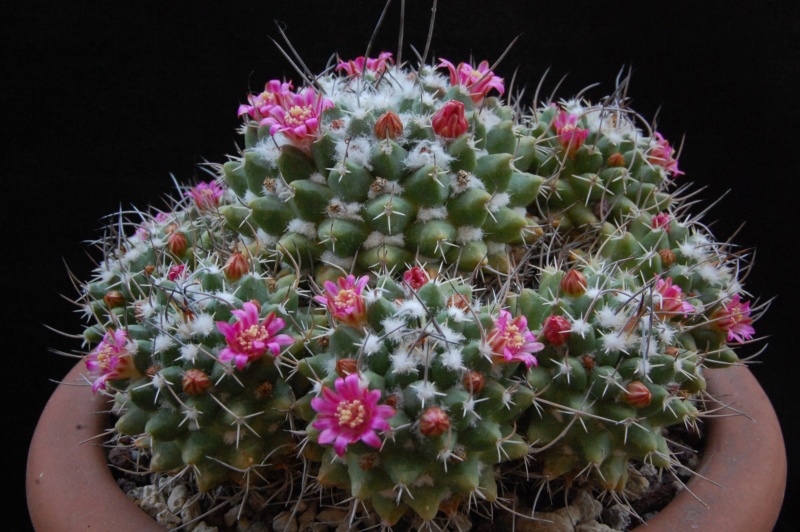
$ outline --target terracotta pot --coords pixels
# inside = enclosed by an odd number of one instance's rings
[[[697,473],[711,482],[695,476],[688,484],[688,489],[679,493],[672,503],[644,526],[635,529],[641,532],[673,532],[679,530],[701,530],[735,532],[769,531],[774,526],[781,508],[786,480],[786,458],[781,430],[769,400],[752,374],[745,367],[707,372],[709,391],[722,402],[747,415],[714,418],[709,424],[706,451]],[[105,429],[109,416],[97,414],[107,409],[107,404],[89,391],[80,375],[84,370],[81,363],[69,373],[50,399],[38,423],[29,452],[27,468],[27,496],[32,522],[37,531],[113,530],[117,532],[164,530],[133,503],[117,486],[107,465],[101,439],[91,439]]]

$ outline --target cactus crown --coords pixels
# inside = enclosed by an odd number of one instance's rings
[[[204,492],[222,485],[263,486],[296,478],[307,496],[317,490],[341,495],[380,517],[382,523],[447,521],[479,504],[496,504],[504,473],[530,466],[529,474],[548,480],[587,478],[605,490],[623,491],[631,459],[668,469],[678,462],[661,429],[676,424],[697,425],[705,388],[704,369],[741,363],[733,348],[752,340],[757,309],[751,309],[737,278],[744,262],[688,215],[674,182],[682,175],[672,146],[614,97],[597,104],[574,100],[524,110],[504,103],[505,84],[488,66],[446,61],[411,69],[386,54],[342,62],[305,88],[274,79],[239,108],[245,149],[217,168],[219,179],[192,187],[171,209],[109,230],[103,261],[84,288],[86,364],[95,391],[114,397],[117,438],[147,452],[150,470],[188,477]],[[275,491],[287,503],[298,494]]]

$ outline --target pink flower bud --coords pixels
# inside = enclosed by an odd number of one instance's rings
[[[110,309],[121,307],[125,305],[125,299],[122,293],[116,290],[111,290],[105,294],[103,299],[106,306]]]
[[[374,131],[376,137],[380,139],[395,139],[403,135],[403,125],[398,115],[390,111],[388,111],[379,117],[375,124]]]
[[[348,358],[343,358],[336,361],[336,371],[339,376],[343,378],[349,375],[353,374],[357,374],[358,361],[356,359]]]
[[[606,162],[607,166],[612,167],[624,167],[626,163],[624,157],[621,153],[617,152],[612,154],[607,158]]]
[[[200,395],[206,392],[211,385],[211,381],[208,375],[200,369],[188,369],[185,373],[182,379],[182,383],[183,391],[189,395],[193,396]]]
[[[569,269],[562,278],[560,284],[561,291],[569,296],[576,297],[583,295],[586,292],[587,282],[583,273],[575,269]]]
[[[662,229],[669,234],[671,227],[671,218],[669,214],[665,212],[662,212],[655,215],[651,223],[651,227],[654,229]]]
[[[167,240],[167,247],[174,255],[178,256],[182,256],[186,251],[188,247],[188,240],[184,234],[176,231],[171,233],[170,234]]]
[[[462,382],[466,391],[474,395],[479,395],[484,386],[485,380],[484,376],[479,371],[470,370],[465,373]]]
[[[420,433],[428,437],[433,437],[438,436],[448,431],[450,427],[450,422],[449,417],[443,409],[433,406],[424,411],[419,422]]]
[[[469,126],[465,114],[465,108],[462,102],[455,100],[451,100],[446,102],[443,106],[432,118],[432,126],[435,133],[443,138],[454,139],[467,132]]]
[[[636,408],[645,408],[651,403],[651,393],[647,387],[641,382],[637,381],[633,381],[627,385],[626,389],[625,402]]]
[[[238,280],[250,271],[250,267],[246,258],[240,253],[233,253],[224,265],[223,270],[227,279],[232,282]]]
[[[549,343],[555,346],[563,345],[567,340],[569,338],[571,325],[567,319],[561,316],[552,315],[545,319],[542,331],[542,335],[547,339]]]

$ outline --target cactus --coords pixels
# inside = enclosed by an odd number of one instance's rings
[[[680,172],[670,144],[657,132],[637,127],[623,101],[550,103],[526,112],[503,103],[504,84],[485,63],[454,65],[446,60],[414,70],[392,64],[391,54],[340,62],[336,70],[295,92],[292,83],[274,80],[239,108],[245,144],[242,154],[217,167],[220,179],[192,187],[167,210],[109,228],[101,264],[83,288],[82,305],[92,322],[85,330],[87,371],[94,391],[114,397],[116,433],[148,453],[150,471],[188,475],[202,492],[223,485],[262,485],[287,473],[311,489],[341,490],[391,526],[407,518],[426,522],[468,511],[475,500],[496,503],[504,472],[528,464],[549,481],[587,475],[606,490],[623,491],[630,460],[669,469],[677,463],[662,430],[678,423],[694,426],[701,417],[705,369],[741,363],[733,348],[754,338],[752,323],[763,306],[751,309],[737,278],[743,259],[718,242],[697,220],[685,216],[679,193],[669,191]]]
[[[365,273],[380,268],[396,270],[411,262],[452,265],[462,273],[480,269],[509,271],[514,248],[529,246],[548,228],[555,225],[563,234],[575,229],[583,233],[602,221],[618,221],[642,211],[655,213],[668,207],[673,198],[667,191],[673,177],[681,175],[669,144],[659,134],[643,135],[619,103],[585,107],[574,101],[559,107],[550,104],[527,115],[501,101],[493,93],[504,93],[503,81],[483,62],[476,68],[464,62],[457,67],[447,60],[415,70],[392,65],[390,53],[375,59],[341,62],[335,73],[317,78],[314,86],[292,93],[290,84],[271,80],[262,94],[249,96],[249,105],[240,106],[245,144],[243,154],[219,167],[220,175],[236,194],[235,202],[221,209],[231,228],[245,235],[262,234],[270,249],[283,256],[288,267],[316,268],[321,281],[333,266]]]

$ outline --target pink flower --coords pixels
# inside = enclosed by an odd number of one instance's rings
[[[656,132],[655,137],[651,140],[650,149],[647,155],[647,159],[649,163],[662,167],[666,171],[673,176],[683,175],[685,173],[678,169],[678,161],[673,158],[674,150],[671,148],[669,143],[660,133]]]
[[[265,86],[265,91],[257,95],[251,94],[247,97],[249,105],[241,104],[238,109],[237,116],[248,115],[253,119],[260,122],[268,116],[270,109],[274,106],[279,105],[283,94],[291,92],[293,87],[291,82],[282,82],[278,80],[271,80]]]
[[[543,349],[544,345],[536,341],[534,334],[528,330],[526,316],[521,316],[511,319],[511,314],[507,311],[501,310],[498,318],[495,322],[495,327],[489,334],[487,341],[495,356],[506,363],[523,362],[528,369],[538,363],[533,354]]]
[[[360,77],[366,73],[377,74],[383,73],[392,61],[392,54],[389,52],[383,52],[376,58],[366,58],[362,56],[355,59],[341,62],[337,65],[336,70],[344,70],[350,76]]]
[[[695,308],[689,303],[684,301],[684,296],[680,287],[672,284],[671,276],[665,279],[657,279],[653,294],[653,304],[655,313],[661,317],[669,319],[677,315],[687,316],[687,314],[695,312]]]
[[[217,329],[223,334],[228,345],[220,353],[220,361],[227,362],[234,360],[237,369],[241,370],[249,362],[260,359],[268,349],[276,358],[280,353],[281,347],[293,344],[294,340],[291,336],[284,334],[275,335],[285,326],[284,320],[276,317],[273,311],[259,324],[258,306],[246,301],[243,305],[243,310],[236,310],[232,312],[239,320],[232,324],[221,321],[216,322]]]
[[[186,274],[185,269],[186,268],[184,264],[177,264],[179,265],[174,265],[169,269],[168,274],[168,280],[175,281],[184,278]]]
[[[415,266],[403,273],[403,280],[414,290],[418,290],[428,282],[428,277],[425,271],[420,266]]]
[[[577,124],[578,116],[567,113],[566,111],[560,110],[553,123],[555,129],[558,136],[558,141],[565,150],[568,156],[572,156],[583,144],[588,136],[589,130],[578,127]]]
[[[334,106],[332,101],[320,95],[310,86],[298,93],[286,92],[281,95],[276,105],[269,107],[268,116],[261,120],[260,125],[270,125],[270,134],[282,133],[296,146],[303,148],[308,146],[319,128],[320,122],[320,116],[324,110]]]
[[[224,191],[215,181],[210,182],[202,182],[198,184],[185,194],[190,196],[194,199],[196,207],[202,211],[212,211],[218,207]]]
[[[651,223],[651,227],[654,229],[662,229],[669,234],[671,227],[671,218],[669,214],[665,212],[662,212],[655,215]]]
[[[374,448],[380,448],[382,442],[375,430],[387,431],[391,427],[386,420],[395,414],[395,409],[387,405],[378,405],[381,395],[379,390],[371,390],[361,384],[358,374],[351,374],[344,378],[338,378],[335,382],[335,391],[322,387],[322,397],[312,398],[311,407],[318,412],[317,418],[311,425],[321,431],[317,442],[322,445],[333,443],[335,452],[341,457],[345,453],[347,445],[361,441]]]
[[[85,360],[86,366],[94,380],[92,386],[94,392],[106,388],[106,381],[126,379],[141,376],[134,364],[133,355],[129,349],[130,343],[124,330],[117,330],[109,329],[105,334],[102,340],[94,350],[88,354]]]
[[[751,310],[748,302],[741,302],[738,293],[732,297],[730,302],[726,303],[711,316],[711,326],[716,330],[727,333],[727,341],[731,342],[734,341],[741,343],[752,338],[756,331],[752,326],[753,321],[750,315]]]
[[[465,108],[462,102],[455,100],[449,100],[443,105],[441,109],[434,114],[431,120],[433,129],[436,134],[447,139],[454,139],[467,132],[469,126],[465,114]]]
[[[495,75],[489,68],[488,61],[482,61],[476,69],[470,64],[461,62],[456,68],[449,60],[441,59],[438,68],[445,67],[450,71],[450,82],[452,86],[462,86],[467,89],[473,102],[478,103],[483,99],[490,90],[495,89],[502,95],[504,92],[504,86],[503,79]]]
[[[352,274],[344,278],[340,277],[335,285],[331,280],[324,283],[324,294],[313,298],[318,302],[326,305],[332,317],[337,321],[342,324],[357,328],[361,326],[366,320],[366,309],[362,292],[369,280],[368,276],[363,276],[356,280]]]

